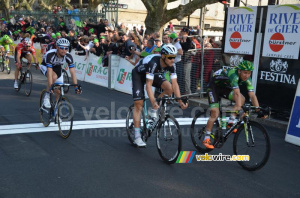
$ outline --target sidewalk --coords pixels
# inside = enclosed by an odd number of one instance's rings
[[[283,129],[281,130],[286,130],[288,125],[288,121],[284,121],[277,119],[273,118],[272,114],[270,117],[264,120],[256,118],[256,116],[254,113],[251,117],[252,119],[262,124],[278,128]],[[194,106],[200,106],[206,109],[209,107],[207,97],[202,98],[192,97],[193,98],[189,98],[189,105]],[[230,101],[226,99],[222,98],[221,103],[222,101],[222,106],[229,110],[231,109],[231,101]]]

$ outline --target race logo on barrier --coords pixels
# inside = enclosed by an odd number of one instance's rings
[[[268,10],[267,17],[265,33],[263,49],[263,56],[268,57],[273,57],[291,59],[298,59],[299,50],[300,26],[300,5],[278,5],[274,6],[268,6]]]
[[[125,69],[120,69],[119,75],[117,79],[118,83],[120,84],[124,84],[124,82],[126,78],[127,72],[125,72]]]
[[[294,84],[294,85],[296,84],[296,80],[294,75],[292,74],[287,74],[288,66],[288,65],[287,61],[282,61],[282,59],[278,59],[276,60],[272,60],[270,63],[270,71],[261,71],[260,76],[260,80],[272,81],[280,83]]]
[[[253,54],[253,51],[254,37],[256,21],[257,7],[230,7],[228,10],[228,15],[226,32],[225,43],[225,47],[224,51],[227,53],[244,54]]]

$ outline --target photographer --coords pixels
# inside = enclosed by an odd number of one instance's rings
[[[124,44],[124,48],[125,56],[122,54],[121,57],[125,58],[126,55],[127,56],[131,56],[133,51],[131,50],[130,52],[129,46],[134,46],[136,50],[137,47],[128,37],[125,33],[122,37],[122,40]]]
[[[129,50],[131,53],[131,55],[130,56],[126,56],[125,59],[131,63],[132,65],[136,65],[140,59],[140,56],[139,56],[133,52],[137,51],[139,52],[138,48],[137,50],[136,47],[132,45],[133,46],[129,46]]]

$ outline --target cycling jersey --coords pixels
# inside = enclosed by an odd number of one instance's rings
[[[140,60],[132,71],[132,85],[133,97],[134,101],[138,100],[142,100],[145,99],[144,86],[146,82],[146,79],[154,80],[153,81],[152,87],[153,86],[157,88],[161,88],[161,86],[166,79],[162,73],[168,71],[169,71],[171,75],[171,79],[176,79],[177,77],[175,64],[171,67],[167,66],[166,68],[161,67],[160,61],[161,55],[157,54],[153,54],[146,57]]]
[[[246,85],[248,92],[253,92],[254,90],[252,85],[252,81],[250,76],[246,81],[242,81],[239,77],[237,69],[229,69],[225,70],[219,69],[221,70],[216,71],[210,81],[208,85],[208,90],[207,88],[209,104],[211,108],[219,107],[219,101],[221,97],[228,98],[226,99],[233,100],[233,89],[238,89],[241,85]]]
[[[0,46],[3,46],[5,49],[5,51],[9,51],[9,45],[12,45],[13,43],[14,42],[10,39],[8,39],[8,42],[4,42],[7,41],[2,37],[0,40]]]
[[[22,59],[22,58],[27,56],[25,55],[32,53],[30,54],[35,55],[35,50],[33,46],[30,46],[30,48],[26,48],[23,44],[24,43],[19,43],[15,49],[15,53],[14,56],[16,64],[17,62],[17,54],[21,54],[20,59]]]
[[[239,88],[239,85],[241,85],[245,84],[247,87],[248,91],[253,91],[252,80],[250,76],[246,81],[243,81],[240,79],[239,78],[237,69],[229,69],[225,70],[221,69],[217,71],[214,74],[213,78],[216,85],[222,87],[231,87],[234,89]]]
[[[136,69],[137,73],[145,75],[146,74],[145,78],[153,80],[154,78],[154,74],[157,73],[162,73],[168,71],[170,71],[171,80],[177,78],[176,69],[175,63],[172,67],[167,66],[166,68],[161,67],[160,62],[161,55],[159,54],[154,54],[146,57],[141,60],[134,69],[135,71]]]
[[[64,57],[60,58],[57,55],[57,51],[58,50],[54,49],[49,51],[44,55],[44,57],[40,67],[43,74],[46,75],[47,71],[47,68],[52,68],[55,73],[57,74],[58,78],[61,76],[61,69],[64,64],[67,63],[69,68],[73,68],[74,67],[74,63],[73,58],[71,54],[67,53]]]
[[[22,53],[27,53],[25,54],[32,53],[30,54],[35,55],[35,50],[33,46],[31,44],[30,48],[26,48],[24,44],[23,46],[23,43],[19,43],[16,48],[15,51],[16,53],[14,54],[19,53],[19,54]]]

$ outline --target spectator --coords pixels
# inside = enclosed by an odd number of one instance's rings
[[[184,28],[181,30],[181,34],[180,45],[182,46],[183,52],[183,61],[182,59],[184,70],[185,88],[184,94],[190,94],[191,92],[191,71],[192,67],[191,60],[191,53],[188,52],[188,50],[193,49],[192,39],[188,38],[189,30],[188,28]]]
[[[101,47],[98,39],[94,39],[93,44],[94,42],[94,46],[90,49],[90,52],[96,55],[97,56],[101,56],[99,55],[103,54],[103,51]]]
[[[129,51],[129,46],[134,46],[136,48],[138,47],[130,40],[126,34],[125,33],[122,37],[122,40],[124,44],[124,48],[125,56],[123,57],[127,56],[131,56],[132,53]]]
[[[172,43],[176,48],[178,52],[177,51],[177,55],[175,59],[175,63],[177,63],[181,61],[181,57],[183,54],[182,48],[180,44],[180,42],[176,33],[172,33],[167,36],[170,38],[170,43]]]
[[[135,54],[134,52],[137,50],[134,45],[130,45],[132,46],[129,46],[129,50],[131,53],[131,55],[130,56],[126,56],[125,59],[131,63],[132,65],[136,65],[136,64],[139,60],[139,58],[140,60],[139,55]]]
[[[160,48],[161,46],[161,40],[157,39],[155,41],[155,46],[156,44],[157,48]]]
[[[144,34],[144,27],[142,25],[141,28],[139,32],[139,33],[142,37]]]
[[[168,35],[169,34],[164,34],[163,37],[163,44],[167,44],[171,42],[170,41]]]

